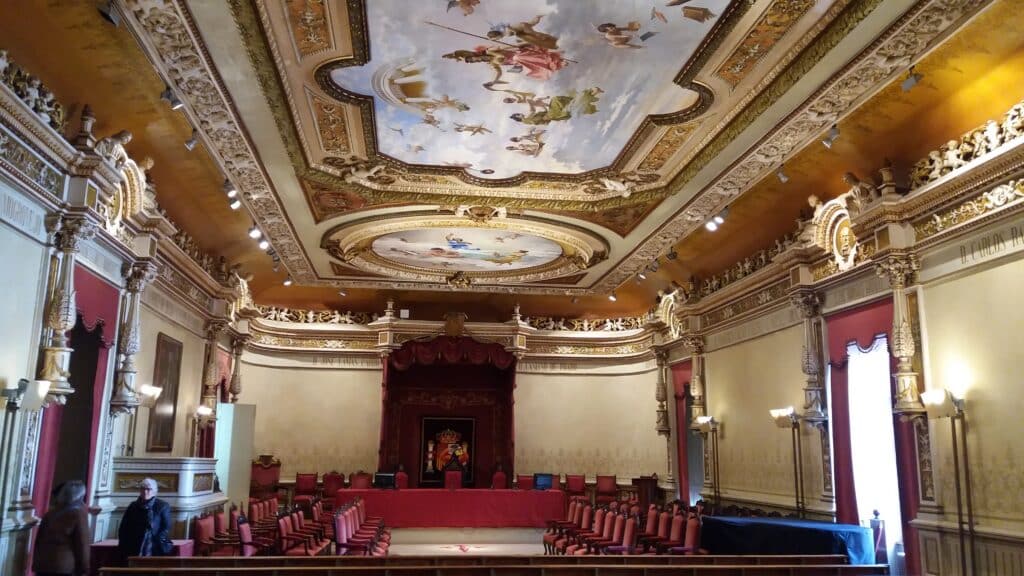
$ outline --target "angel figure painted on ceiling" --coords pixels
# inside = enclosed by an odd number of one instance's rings
[[[568,63],[559,51],[554,51],[528,44],[521,44],[517,46],[500,45],[494,46],[478,46],[472,50],[458,50],[442,55],[442,58],[468,63],[488,63],[496,72],[496,77],[490,84],[508,84],[502,78],[505,73],[517,73],[525,70],[527,77],[542,80],[548,80],[559,70],[563,69]]]
[[[518,113],[512,114],[510,118],[524,124],[533,125],[546,125],[553,121],[564,121],[572,118],[574,112],[583,115],[595,114],[598,110],[597,104],[603,91],[600,87],[586,88],[580,92],[572,91],[565,95],[551,97],[546,105],[537,107],[536,102],[530,102],[530,110],[528,114]]]

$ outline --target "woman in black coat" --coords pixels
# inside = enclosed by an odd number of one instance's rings
[[[123,558],[135,556],[161,556],[170,555],[173,547],[169,534],[171,525],[170,520],[170,506],[165,502],[156,498],[157,484],[153,478],[146,478],[140,484],[140,496],[127,507],[119,527],[119,548]]]

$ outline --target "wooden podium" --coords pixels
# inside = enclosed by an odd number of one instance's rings
[[[651,503],[655,503],[659,500],[658,495],[658,481],[657,477],[649,476],[642,476],[640,477],[631,479],[631,485],[636,486],[641,513],[645,513]]]

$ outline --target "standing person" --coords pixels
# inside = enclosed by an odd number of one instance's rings
[[[89,551],[90,535],[87,512],[84,500],[86,488],[82,481],[68,481],[57,489],[51,508],[44,516],[37,532],[32,567],[37,576],[81,576],[89,573]]]
[[[139,484],[140,492],[139,498],[130,504],[124,514],[119,527],[119,548],[123,559],[135,556],[163,556],[170,555],[173,547],[169,534],[170,528],[170,506],[155,496],[158,490],[156,481],[151,478],[145,478]]]

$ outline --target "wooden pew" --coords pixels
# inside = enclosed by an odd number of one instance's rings
[[[884,565],[807,564],[730,566],[726,565],[663,566],[645,565],[593,565],[519,564],[514,565],[460,566],[421,565],[417,566],[314,566],[308,567],[286,566],[269,567],[167,568],[134,567],[120,568],[102,568],[100,574],[108,576],[122,575],[171,576],[240,576],[244,575],[265,576],[871,576],[888,574],[888,567]]]

